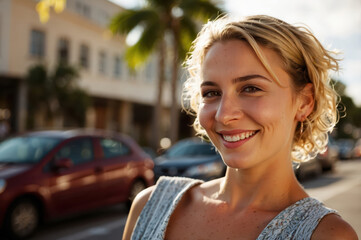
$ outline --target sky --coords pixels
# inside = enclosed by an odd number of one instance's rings
[[[333,75],[334,78],[343,82],[346,86],[346,93],[353,98],[354,102],[361,107],[361,0],[318,0],[320,1],[311,0],[224,0],[223,8],[232,15],[239,16],[244,16],[256,14],[265,14],[279,18],[291,24],[302,24],[306,25],[327,49],[340,51],[342,60],[340,64],[342,70],[338,73]],[[123,7],[128,8],[140,7],[143,2],[142,0],[110,0]]]

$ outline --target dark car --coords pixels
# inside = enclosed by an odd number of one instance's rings
[[[226,167],[221,157],[212,144],[201,140],[197,138],[193,138],[189,139],[181,140],[169,149],[162,155],[156,158],[154,171],[157,178],[161,176],[180,176],[208,180],[224,176]]]
[[[14,137],[2,142],[0,146],[0,221],[3,231],[17,239],[26,237],[32,234],[39,224],[43,221],[118,203],[131,201],[138,192],[154,183],[153,160],[129,137],[116,133],[78,130],[70,131],[47,131],[33,132]]]
[[[352,158],[360,158],[361,156],[361,139],[358,139],[355,144],[352,151]]]
[[[340,159],[351,159],[353,156],[353,149],[355,144],[353,140],[351,139],[340,139],[336,141],[339,148],[339,155]]]
[[[323,170],[326,171],[332,170],[334,169],[336,164],[339,159],[339,148],[336,143],[334,139],[330,136],[329,136],[327,145],[326,150],[326,151],[317,155],[316,158],[321,164]]]
[[[322,172],[322,168],[321,164],[318,159],[314,158],[300,163],[297,163],[293,162],[293,168],[296,176],[298,180],[303,180],[310,177],[315,177],[319,176]]]

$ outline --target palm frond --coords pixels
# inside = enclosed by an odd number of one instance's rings
[[[146,8],[144,9],[130,10],[126,10],[116,15],[111,20],[110,25],[109,23],[109,28],[113,33],[126,34],[133,30],[137,26],[146,24],[150,21],[154,21],[155,18],[159,18],[158,14],[154,11],[155,10],[150,8]]]
[[[148,0],[146,1],[149,6],[156,9],[162,9],[164,10],[169,9],[169,10],[174,6],[178,4],[179,0]]]
[[[185,15],[205,21],[216,18],[218,16],[225,13],[225,11],[220,7],[222,2],[218,1],[206,0],[182,0],[180,4],[180,8],[184,11],[184,15]]]
[[[196,36],[198,31],[197,26],[197,25],[190,17],[186,16],[184,16],[180,21],[180,36],[179,42],[180,46],[179,53],[180,60],[182,61],[185,59],[186,55],[190,48],[192,43]]]
[[[150,24],[147,25],[142,34],[140,38],[133,46],[129,47],[126,51],[125,58],[128,63],[129,67],[133,69],[145,62],[149,56],[156,48],[158,41],[163,37],[164,29],[156,20]]]

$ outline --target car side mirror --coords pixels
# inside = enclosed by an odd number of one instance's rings
[[[73,161],[69,158],[61,158],[54,161],[53,169],[55,170],[68,169],[72,167],[73,165]]]

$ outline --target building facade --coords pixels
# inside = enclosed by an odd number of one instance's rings
[[[153,55],[144,66],[135,72],[130,72],[124,59],[125,43],[125,38],[121,36],[113,36],[107,28],[111,17],[123,10],[120,6],[106,0],[67,0],[66,8],[60,15],[50,10],[50,19],[46,24],[41,23],[35,9],[37,0],[1,0],[0,5],[0,121],[8,123],[11,132],[20,132],[26,130],[27,104],[27,86],[25,79],[28,69],[35,64],[44,64],[49,69],[53,69],[60,61],[65,62],[72,66],[79,66],[80,72],[79,85],[92,97],[92,104],[87,113],[85,127],[119,131],[131,135],[141,144],[150,145],[153,107],[156,101],[157,87],[157,57]],[[169,86],[165,85],[163,95],[164,112],[161,120],[162,132],[161,136],[165,136],[170,126],[169,117],[170,95]],[[65,127],[64,121],[60,118],[51,126],[46,126],[41,115],[35,121],[36,128],[50,127],[55,128]]]

